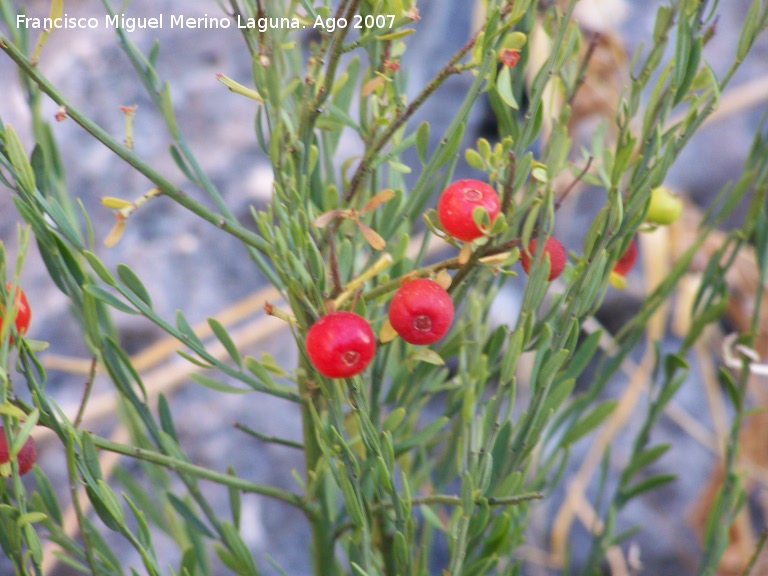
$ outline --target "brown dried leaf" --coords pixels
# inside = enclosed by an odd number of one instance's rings
[[[113,247],[118,243],[122,236],[124,232],[126,224],[125,218],[120,213],[116,213],[116,222],[104,241],[104,245],[107,247]]]
[[[386,80],[381,76],[377,76],[370,80],[363,85],[361,89],[361,96],[366,97],[368,96],[378,89],[383,86]]]
[[[358,220],[357,219],[357,223],[359,228],[367,242],[376,250],[382,250],[386,247],[386,243],[382,237],[376,232],[372,229]]]
[[[347,210],[335,209],[322,214],[315,219],[313,223],[315,227],[321,228],[325,227],[337,218],[346,216],[348,212]]]
[[[375,209],[382,204],[390,200],[395,196],[395,192],[390,189],[386,189],[381,191],[372,197],[365,205],[361,210],[361,212],[367,212],[371,211]]]

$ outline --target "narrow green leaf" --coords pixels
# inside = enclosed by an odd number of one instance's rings
[[[228,492],[230,508],[234,525],[239,531],[240,526],[242,511],[241,498],[241,494],[239,489],[232,486],[228,486]],[[233,466],[228,466],[227,474],[233,477],[238,477]]]
[[[502,66],[498,74],[496,81],[496,90],[506,105],[515,110],[519,110],[519,105],[517,102],[512,89],[512,81],[509,67]]]
[[[98,276],[103,281],[108,285],[113,287],[117,286],[117,281],[107,268],[96,255],[87,250],[82,253],[88,261],[91,267]]]
[[[741,31],[737,45],[736,56],[739,61],[743,61],[755,40],[759,30],[760,18],[760,10],[763,0],[753,0],[744,19]]]
[[[213,317],[208,318],[208,323],[216,337],[223,346],[235,364],[239,367],[242,365],[241,357],[235,344],[222,324]]]
[[[10,162],[15,170],[15,177],[20,188],[27,194],[33,194],[35,190],[36,186],[35,178],[33,170],[21,143],[20,139],[11,125],[7,125],[5,131],[5,145]]]
[[[151,309],[152,307],[151,297],[142,282],[131,268],[123,264],[118,264],[117,269],[118,275],[128,289]]]
[[[138,314],[138,312],[120,300],[114,295],[99,286],[92,284],[86,284],[83,289],[99,300],[121,312],[129,314]]]
[[[611,399],[598,404],[590,413],[572,426],[564,435],[561,445],[566,446],[575,442],[589,433],[603,423],[612,413],[618,404],[618,401]]]
[[[167,492],[166,497],[172,506],[187,523],[191,528],[208,538],[215,538],[214,534],[206,526],[185,502],[171,492]]]
[[[400,39],[408,36],[414,33],[416,29],[409,28],[405,28],[394,32],[381,35],[376,37],[377,40],[382,41],[390,41]]]
[[[37,523],[45,521],[48,517],[45,513],[39,512],[29,512],[19,516],[17,520],[17,525],[20,529],[29,524]]]
[[[677,476],[674,474],[659,474],[646,479],[639,482],[630,488],[622,490],[621,497],[625,502],[630,500],[643,493],[653,490],[676,480]]]
[[[189,346],[198,350],[204,350],[204,345],[189,323],[181,310],[177,310],[176,315],[176,323],[177,327],[182,334],[182,338]]]
[[[199,184],[198,179],[178,149],[174,144],[171,144],[169,148],[170,154],[175,163],[184,175],[190,182]]]
[[[38,494],[47,514],[53,521],[56,525],[61,526],[63,521],[60,507],[58,502],[58,498],[51,482],[47,475],[45,475],[39,467],[34,467],[33,471]]]
[[[429,143],[429,122],[425,121],[420,124],[416,131],[416,154],[418,155],[420,163],[425,164],[427,160],[427,150]]]
[[[230,394],[243,394],[253,391],[250,389],[229,385],[200,373],[191,373],[190,378],[199,384],[213,390]]]
[[[276,387],[276,383],[271,377],[266,367],[262,365],[262,363],[250,356],[245,356],[244,361],[245,367],[266,386],[272,388]]]
[[[101,500],[107,509],[112,518],[121,526],[125,524],[125,515],[121,504],[117,496],[111,487],[102,479],[97,479],[96,484]]]
[[[622,476],[628,480],[641,470],[657,461],[660,458],[668,451],[671,445],[668,443],[663,443],[643,450],[637,454],[623,472]]]
[[[398,455],[418,445],[425,445],[441,430],[442,430],[449,421],[448,416],[442,416],[424,426],[421,430],[417,431],[395,445],[395,450]]]
[[[170,88],[170,83],[166,81],[163,85],[161,96],[161,112],[171,135],[176,141],[178,139],[179,135],[174,113]]]
[[[30,437],[32,430],[38,423],[40,414],[39,410],[35,407],[30,413],[14,439],[10,452],[10,456],[12,459],[17,457],[17,456],[23,447],[28,438]]]

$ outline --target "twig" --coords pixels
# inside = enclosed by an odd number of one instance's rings
[[[296,449],[303,450],[304,448],[302,443],[289,440],[273,436],[269,436],[261,433],[239,422],[235,422],[233,427],[247,434],[264,442],[276,444]]]
[[[590,156],[585,166],[582,170],[566,189],[562,193],[558,199],[554,204],[554,209],[558,210],[566,198],[575,187],[588,172],[591,166],[593,160],[593,156]]]
[[[741,576],[750,576],[751,572],[755,567],[759,557],[766,543],[768,536],[768,530],[763,530],[760,535],[754,552]]]
[[[473,48],[479,36],[485,29],[481,29],[456,52],[447,63],[428,84],[422,91],[388,127],[382,134],[366,151],[351,180],[344,198],[345,203],[349,203],[358,192],[362,184],[363,179],[371,170],[370,163],[389,140],[397,131],[443,83],[447,78],[461,71],[457,66],[458,62]],[[514,2],[509,2],[500,13],[502,18],[508,14],[514,6]]]
[[[510,150],[509,155],[509,165],[506,179],[503,185],[502,198],[500,213],[506,216],[509,211],[512,202],[514,190],[513,187],[513,183],[516,171],[517,163],[517,158],[514,152]]]
[[[85,411],[93,386],[97,365],[97,357],[92,357],[91,364],[87,380],[86,381],[82,399],[76,416],[73,423],[74,428],[79,428],[83,418]]]
[[[567,101],[569,106],[573,106],[572,105],[577,93],[586,80],[588,65],[593,55],[599,41],[601,37],[600,33],[596,32],[591,36],[589,45],[579,68],[576,81],[575,81],[572,92]]]

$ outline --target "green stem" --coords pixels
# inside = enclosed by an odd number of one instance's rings
[[[322,456],[322,451],[317,438],[312,412],[313,408],[319,413],[321,409],[319,389],[313,382],[303,376],[299,381],[300,394],[305,401],[300,404],[303,432],[306,482],[308,487],[314,484],[319,463]],[[315,576],[333,576],[337,573],[335,560],[334,549],[335,536],[326,519],[320,514],[308,515],[312,535],[314,572]],[[301,360],[305,371],[312,370],[306,360]],[[306,498],[313,498],[314,494],[308,489]],[[316,491],[323,488],[317,484]]]
[[[93,550],[89,529],[86,523],[86,519],[81,507],[78,489],[79,481],[76,469],[76,461],[74,445],[75,441],[71,432],[66,439],[66,451],[67,469],[69,481],[69,488],[73,506],[77,519],[83,544],[83,548],[89,568],[94,576],[98,576],[101,572],[98,567]]]
[[[240,490],[244,492],[258,494],[284,502],[301,510],[309,515],[314,513],[314,508],[307,503],[300,495],[268,485],[250,481],[232,475],[221,473],[169,456],[154,451],[118,443],[92,434],[94,445],[101,449],[157,464],[178,472]]]
[[[544,499],[541,491],[535,491],[514,496],[504,497],[476,498],[474,502],[477,505],[482,505],[486,501],[489,506],[497,507],[506,506],[516,506],[528,501]],[[461,496],[441,494],[435,494],[418,497],[415,497],[410,500],[411,505],[440,505],[458,507],[464,505]],[[380,502],[369,507],[371,514],[377,514],[394,506],[394,502]],[[340,536],[344,531],[354,528],[354,523],[350,521],[343,524],[336,529],[336,537]]]
[[[123,143],[110,135],[73,105],[31,64],[25,55],[16,48],[4,35],[0,34],[0,47],[36,85],[58,105],[66,107],[68,116],[118,156],[146,177],[158,187],[162,193],[198,216],[227,232],[249,246],[268,256],[270,251],[270,246],[265,240],[242,226],[235,220],[213,212],[204,205],[188,196],[133,152],[125,147]]]

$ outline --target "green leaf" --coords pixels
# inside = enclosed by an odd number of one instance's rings
[[[654,463],[668,451],[671,445],[668,443],[663,443],[643,450],[637,454],[623,472],[622,477],[628,480],[642,469]]]
[[[395,445],[395,450],[398,455],[418,445],[426,445],[436,434],[442,430],[449,421],[448,416],[442,416],[426,425],[420,430],[411,434],[406,438]]]
[[[128,305],[124,303],[112,294],[99,286],[92,284],[87,284],[82,288],[97,299],[117,310],[129,314],[138,314],[138,311],[132,308]]]
[[[241,514],[242,510],[240,489],[232,486],[228,486],[228,492],[230,508],[234,525],[239,530],[240,528]],[[238,477],[233,466],[228,466],[227,474],[233,477]]]
[[[121,527],[125,522],[125,516],[120,502],[117,496],[110,486],[102,479],[97,479],[96,484],[101,501],[106,508],[113,520],[115,520]]]
[[[519,110],[519,105],[517,102],[512,89],[512,81],[509,67],[503,66],[499,72],[496,81],[496,90],[506,105],[515,110]]]
[[[244,394],[252,391],[252,389],[233,386],[229,385],[207,376],[199,373],[191,373],[190,378],[199,384],[213,390],[230,394]]]
[[[187,162],[174,144],[171,144],[169,148],[170,154],[172,158],[184,175],[190,182],[199,184],[198,179]]]
[[[29,512],[19,516],[17,520],[17,525],[20,529],[29,524],[37,523],[45,521],[48,517],[45,513],[39,512]]]
[[[250,356],[246,356],[244,359],[245,367],[266,386],[272,388],[276,387],[276,383],[271,377],[267,368],[254,358]]]
[[[63,521],[60,507],[58,502],[58,498],[51,482],[47,475],[45,475],[39,467],[35,467],[33,470],[37,492],[48,516],[50,516],[53,521],[56,525],[61,526]]]
[[[578,422],[573,425],[564,435],[561,445],[566,446],[575,442],[592,431],[604,422],[612,413],[618,404],[618,401],[611,399],[598,404],[590,413]]]
[[[166,81],[163,85],[161,96],[161,112],[173,139],[178,140],[179,135],[174,113],[170,88],[170,83]]]
[[[468,148],[465,152],[465,159],[468,165],[473,168],[479,170],[485,170],[485,163],[482,156],[474,149]]]
[[[502,360],[500,380],[502,384],[508,383],[513,379],[518,359],[523,349],[524,341],[524,330],[518,329],[509,334],[507,349]]]
[[[193,349],[204,350],[205,348],[202,342],[189,323],[181,310],[177,310],[176,315],[176,325],[182,335],[182,340]]]
[[[462,139],[465,128],[465,123],[461,123],[449,137],[447,141],[439,147],[433,160],[434,168],[436,169],[444,164],[454,156],[456,155]]]
[[[7,125],[5,131],[5,145],[10,162],[15,170],[15,177],[20,188],[27,194],[33,194],[35,190],[36,186],[35,178],[33,170],[21,143],[20,139],[11,125]]]
[[[152,305],[151,299],[149,294],[142,282],[131,268],[123,264],[119,264],[117,267],[117,271],[118,275],[128,289],[151,309]]]
[[[436,352],[428,348],[418,348],[410,357],[411,360],[424,362],[435,365],[444,365],[445,363],[444,359]]]
[[[429,145],[429,122],[425,121],[420,124],[416,131],[416,153],[421,163],[425,164],[427,160],[427,149]]]
[[[416,29],[409,28],[405,28],[391,33],[381,35],[376,37],[377,40],[384,41],[390,41],[403,38],[408,36],[414,33]]]
[[[39,410],[36,408],[31,411],[16,437],[14,439],[10,452],[10,456],[13,460],[18,455],[28,438],[30,437],[32,429],[37,425],[40,414]]]
[[[744,19],[737,46],[736,55],[738,60],[741,61],[745,58],[756,38],[759,31],[759,26],[761,21],[760,16],[760,10],[763,0],[753,0]]]
[[[117,281],[115,278],[103,263],[99,259],[96,255],[87,250],[82,252],[85,257],[88,261],[91,267],[98,276],[103,281],[108,285],[113,287],[117,287]]]
[[[208,318],[208,323],[216,337],[223,346],[235,364],[239,367],[242,365],[242,360],[238,350],[234,342],[231,338],[226,330],[220,322],[213,317]]]
[[[171,492],[167,492],[166,496],[169,502],[172,506],[187,523],[192,529],[206,537],[213,539],[215,536],[185,502]]]
[[[674,474],[659,474],[646,479],[639,482],[630,488],[621,491],[621,497],[624,502],[628,501],[643,493],[650,491],[676,480],[677,476]]]

